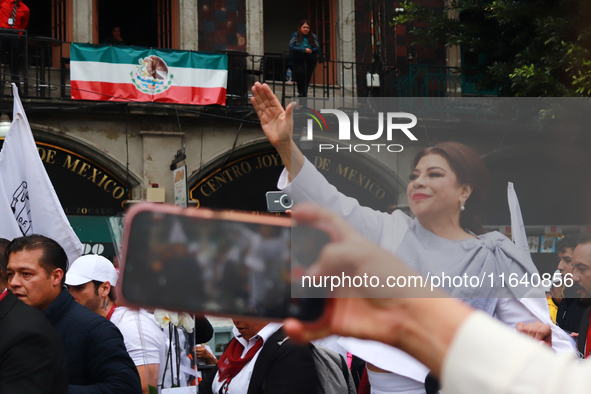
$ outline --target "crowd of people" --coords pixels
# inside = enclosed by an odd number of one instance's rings
[[[553,392],[578,393],[591,389],[591,363],[577,359],[591,356],[590,304],[591,292],[591,233],[564,236],[557,244],[559,278],[572,278],[572,287],[561,281],[543,291],[491,281],[490,286],[459,288],[451,283],[439,289],[361,286],[336,288],[336,297],[327,301],[325,315],[316,323],[304,323],[292,318],[280,323],[234,317],[233,338],[219,359],[199,345],[196,350],[205,362],[216,366],[198,385],[201,393],[325,393],[327,385],[340,381],[327,391],[338,393],[435,393],[442,389],[447,393]],[[488,185],[487,169],[477,154],[465,145],[448,141],[420,151],[415,158],[407,192],[414,219],[399,211],[389,215],[360,206],[357,201],[341,194],[308,161],[292,140],[291,106],[284,110],[267,85],[254,85],[252,101],[266,135],[286,164],[278,186],[300,204],[292,214],[296,222],[324,229],[332,238],[308,273],[315,275],[374,275],[379,277],[446,274],[452,276],[510,273],[529,276],[538,272],[529,255],[499,232],[484,232],[477,215]],[[0,242],[0,393],[148,393],[151,387],[167,387],[163,377],[168,356],[166,338],[151,312],[118,306],[113,287],[117,286],[117,273],[111,261],[96,255],[82,256],[70,264],[61,245],[46,236],[30,235]],[[188,296],[174,292],[180,278],[202,284],[199,293],[187,295],[207,300],[198,304],[211,310],[239,299],[247,315],[250,308],[264,309],[268,298],[280,298],[272,289],[287,278],[262,276],[265,271],[279,272],[289,263],[289,237],[264,226],[230,223],[192,235],[178,219],[165,220],[147,237],[152,240],[139,257],[149,271],[142,277],[153,280],[155,297]],[[336,378],[320,373],[318,345],[299,345],[331,335],[337,336],[322,342],[337,351],[337,360],[331,366]],[[208,341],[214,332],[209,322],[203,317],[196,319],[193,346]],[[230,281],[243,281],[243,292],[226,299],[222,288]],[[551,316],[550,305],[555,307],[555,320]],[[349,382],[351,374],[355,379],[355,388]]]
[[[62,247],[52,239],[37,234],[17,238],[11,241],[0,239],[0,287],[5,289],[0,297],[0,330],[3,350],[0,356],[0,393],[149,393],[149,386],[162,387],[162,367],[166,361],[166,338],[152,315],[143,310],[135,311],[116,305],[114,291],[117,281],[117,273],[113,264],[104,257],[93,255],[82,256],[73,262],[68,270],[67,257]],[[195,341],[199,343],[207,342],[213,336],[213,327],[203,316],[195,321]]]

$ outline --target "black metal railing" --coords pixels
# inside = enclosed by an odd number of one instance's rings
[[[239,107],[250,106],[251,86],[256,82],[267,83],[285,106],[293,98],[300,96],[315,98],[359,97],[449,97],[472,96],[494,96],[497,92],[477,90],[478,77],[463,76],[458,68],[424,65],[408,65],[403,68],[382,67],[378,73],[374,64],[332,60],[325,54],[319,54],[313,70],[299,67],[290,56],[289,51],[274,54],[256,55],[235,51],[224,51],[228,56],[227,105]],[[0,29],[0,96],[10,95],[10,82],[17,82],[23,98],[49,98],[70,99],[70,81],[69,58],[63,56],[63,47],[70,44],[53,38],[28,36],[26,31],[10,29]],[[289,68],[292,74],[291,81],[286,75]],[[304,84],[309,80],[307,87],[298,86]]]
[[[388,82],[397,97],[489,97],[498,95],[498,89],[485,89],[479,86],[479,76],[467,76],[460,68],[443,66],[415,64],[410,64],[397,71],[397,76],[393,78]]]
[[[227,105],[249,105],[250,87],[256,82],[267,83],[285,106],[292,98],[302,96],[302,89],[305,97],[318,98],[343,97],[353,97],[371,95],[383,96],[387,89],[368,87],[366,83],[366,74],[371,71],[373,65],[362,63],[330,60],[325,54],[318,55],[317,62],[312,71],[304,67],[297,71],[304,73],[299,79],[295,74],[297,66],[291,58],[289,52],[260,56],[243,53],[235,53],[227,52],[229,57],[229,68]],[[307,89],[298,88],[297,79],[305,81],[309,79]],[[289,68],[292,73],[291,81],[287,76]],[[240,63],[240,67],[235,66]]]
[[[59,87],[65,79],[66,70],[62,65],[62,41],[47,37],[39,37],[29,36],[26,30],[6,29],[0,29],[0,96],[11,95],[10,84],[15,82],[19,88],[20,96],[29,98],[33,97],[44,98],[65,96],[65,89]]]

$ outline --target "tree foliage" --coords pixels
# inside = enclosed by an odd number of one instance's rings
[[[408,0],[400,5],[405,10],[395,18],[395,23],[411,25],[410,32],[415,38],[414,45],[438,43],[447,46],[460,45],[464,56],[462,73],[479,76],[481,88],[490,90],[496,88],[505,96],[591,96],[591,0],[457,0],[447,1],[444,9],[430,9]]]

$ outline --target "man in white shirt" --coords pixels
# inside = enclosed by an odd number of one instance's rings
[[[222,393],[243,394],[252,393],[263,394],[267,393],[298,394],[304,393],[315,394],[318,390],[318,381],[315,365],[310,347],[298,345],[289,340],[282,329],[282,325],[277,323],[266,323],[252,320],[234,319],[235,326],[233,330],[234,338],[219,359],[216,371],[212,371],[199,385],[199,394]]]
[[[117,326],[123,336],[126,348],[129,354],[137,368],[141,380],[143,393],[149,394],[149,386],[157,387],[159,383],[159,373],[161,361],[163,362],[166,352],[166,346],[162,332],[153,317],[144,310],[134,311],[124,307],[117,307],[114,295],[114,287],[117,281],[117,271],[110,261],[100,255],[85,255],[74,261],[67,272],[65,282],[71,294],[78,302],[94,312],[105,317]]]
[[[550,341],[552,330],[545,324],[517,325],[519,329],[539,341],[533,340],[456,300],[448,298],[441,292],[427,292],[421,288],[361,287],[346,289],[335,294],[321,322],[308,325],[294,319],[285,320],[284,328],[292,340],[306,341],[332,334],[380,341],[399,348],[419,360],[441,379],[443,392],[456,394],[529,393],[564,393],[571,394],[588,393],[591,389],[591,362],[581,362],[572,354],[557,354],[540,341]],[[294,211],[293,218],[299,223],[316,224],[331,234],[332,243],[322,251],[320,259],[308,274],[317,275],[373,275],[383,278],[417,275],[394,256],[360,235],[341,218],[327,210],[310,204],[304,204]]]

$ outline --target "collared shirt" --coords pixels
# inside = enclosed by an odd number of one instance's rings
[[[1,293],[0,294],[0,301],[2,301],[2,300],[6,295],[8,291],[8,289],[6,289]]]
[[[246,364],[238,374],[232,378],[228,386],[227,394],[246,394],[249,386],[253,370],[260,352],[260,348],[250,362]],[[255,335],[248,340],[244,339],[236,328],[235,326],[232,331],[235,339],[245,347],[241,355],[242,359],[254,345],[262,338],[264,347],[264,345],[269,337],[282,327],[282,324],[278,323],[269,323]],[[212,393],[218,393],[224,382],[219,382],[219,371],[216,375],[212,384]]]
[[[0,28],[23,30],[27,27],[29,19],[29,8],[21,1],[18,8],[16,13],[14,22],[12,26],[7,23],[12,14],[15,4],[14,0],[5,0],[0,2]]]

